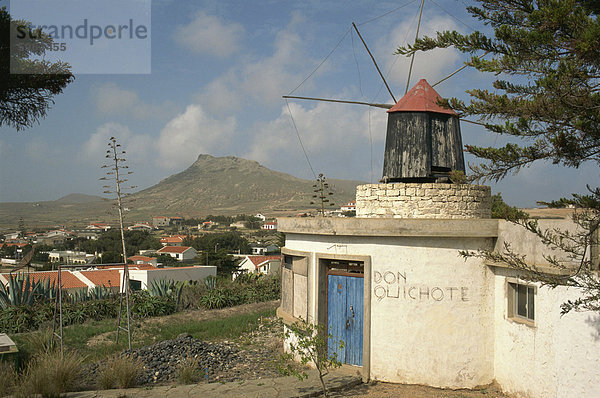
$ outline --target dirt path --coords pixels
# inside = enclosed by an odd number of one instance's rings
[[[461,390],[441,389],[418,385],[407,385],[377,382],[361,385],[350,390],[342,391],[331,394],[331,396],[336,398],[345,397],[359,397],[382,398],[510,398],[510,396],[503,394],[498,386],[494,384],[473,390],[459,389]]]

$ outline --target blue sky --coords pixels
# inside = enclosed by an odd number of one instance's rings
[[[31,201],[54,200],[73,192],[100,195],[103,190],[99,181],[108,137],[116,136],[128,154],[132,183],[144,189],[190,166],[200,154],[231,155],[255,160],[270,168],[304,178],[314,178],[302,151],[285,102],[280,98],[295,89],[339,43],[329,58],[293,95],[347,99],[371,102],[392,102],[357,35],[348,32],[354,20],[375,56],[398,100],[405,90],[409,60],[393,54],[397,46],[414,40],[419,1],[195,1],[153,0],[152,5],[151,34],[151,74],[80,74],[55,100],[55,104],[40,124],[20,132],[8,127],[0,127],[0,201]],[[330,177],[376,182],[381,177],[385,134],[386,112],[377,108],[289,100],[290,109],[314,171]],[[597,181],[598,171],[589,165],[573,171],[541,162],[492,186],[494,192],[500,191],[507,202],[524,207],[535,205],[536,200],[547,200],[586,190],[584,184]],[[467,32],[483,28],[466,14],[465,1],[427,0],[423,14],[422,35],[449,28]],[[461,66],[466,57],[452,49],[417,54],[410,85],[425,77],[432,84]],[[441,95],[466,98],[465,89],[488,86],[491,77],[465,71],[435,87]],[[504,139],[471,124],[462,123],[463,144],[502,145]],[[395,9],[391,14],[369,21]]]

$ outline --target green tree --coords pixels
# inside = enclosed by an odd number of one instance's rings
[[[52,38],[38,30],[30,35],[29,22],[13,20],[4,6],[0,11],[0,124],[14,127],[18,130],[31,126],[37,121],[45,116],[50,106],[54,103],[53,96],[60,94],[67,85],[73,81],[74,77],[68,64],[61,62],[52,63],[47,61],[31,59],[37,56],[42,56],[52,44]],[[16,34],[18,28],[26,30],[27,36],[34,37],[26,41],[19,40],[19,44],[11,46],[11,34]],[[11,73],[11,65],[14,70],[22,73]]]
[[[476,180],[498,180],[539,160],[576,168],[586,162],[600,165],[600,19],[600,4],[593,0],[479,0],[479,6],[467,7],[470,14],[491,28],[493,36],[477,31],[467,35],[452,31],[438,32],[436,37],[425,37],[416,41],[414,45],[397,49],[399,54],[411,55],[416,51],[424,51],[451,46],[472,56],[466,64],[481,72],[494,74],[493,90],[481,89],[468,90],[472,100],[468,103],[454,98],[442,102],[456,110],[461,117],[468,116],[478,118],[489,131],[515,138],[500,148],[466,145],[466,151],[483,160],[481,164],[471,167]],[[580,207],[573,219],[581,229],[575,233],[542,230],[535,221],[521,221],[526,228],[540,237],[548,246],[560,248],[579,262],[576,270],[548,255],[547,260],[556,267],[572,270],[568,276],[552,277],[527,264],[521,257],[509,250],[502,254],[486,252],[464,254],[478,255],[507,263],[514,267],[530,271],[534,278],[552,286],[563,285],[580,287],[583,293],[580,299],[562,304],[563,313],[575,309],[600,310],[600,280],[597,273],[598,255],[589,256],[589,249],[598,246],[598,230],[600,222],[600,189],[588,187],[589,193],[558,201]]]

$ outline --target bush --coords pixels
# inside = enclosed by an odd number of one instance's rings
[[[100,389],[109,389],[116,388],[121,389],[134,387],[138,384],[138,380],[141,372],[142,366],[141,362],[125,356],[112,356],[99,368],[98,385]]]
[[[36,394],[40,394],[44,397],[53,396],[57,396],[63,393],[73,390],[80,375],[81,366],[83,359],[73,352],[65,351],[63,355],[55,351],[49,351],[38,355],[29,363],[23,375],[17,388],[16,395],[29,396]]]
[[[197,383],[205,377],[205,372],[200,368],[199,363],[199,359],[188,356],[183,360],[182,360],[177,369],[177,378],[180,384],[188,384]]]

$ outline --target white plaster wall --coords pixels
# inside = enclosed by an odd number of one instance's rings
[[[464,388],[488,383],[493,380],[493,292],[493,273],[477,260],[464,261],[458,254],[459,249],[491,248],[491,240],[471,238],[368,237],[332,236],[320,236],[297,234],[286,234],[286,245],[288,249],[312,252],[363,255],[371,255],[372,272],[371,311],[371,378],[390,382],[426,384],[439,387]],[[309,264],[309,276],[314,272],[314,260],[312,255]],[[309,307],[311,316],[315,316],[313,302]],[[419,294],[429,289],[429,296]],[[436,299],[431,298],[434,288]],[[309,283],[314,283],[314,278],[310,278]]]
[[[543,255],[549,255],[554,256],[558,259],[568,262],[568,257],[566,253],[560,250],[554,250],[548,246],[542,244],[538,237],[524,228],[523,226],[503,220],[499,220],[498,227],[498,237],[495,248],[499,252],[505,252],[505,243],[509,244],[511,249],[516,253],[522,254],[526,255],[526,259],[530,264],[541,265],[548,264]],[[538,221],[538,226],[544,230],[549,230],[558,229],[564,231],[576,232],[577,226],[569,219],[543,219]]]
[[[496,291],[495,326],[495,376],[504,391],[517,397],[539,398],[550,397],[600,397],[600,315],[588,312],[570,313],[560,317],[560,304],[569,299],[574,299],[580,295],[577,289],[562,287],[552,289],[538,286],[535,302],[535,326],[526,325],[507,319],[506,278],[518,276],[516,270],[496,269],[495,286]]]
[[[196,267],[166,268],[151,270],[129,270],[130,279],[137,280],[142,282],[142,289],[147,289],[149,285],[151,285],[153,281],[163,279],[176,281],[203,280],[209,276],[216,276],[216,266],[194,266]],[[122,270],[121,272],[121,280],[122,278]]]

